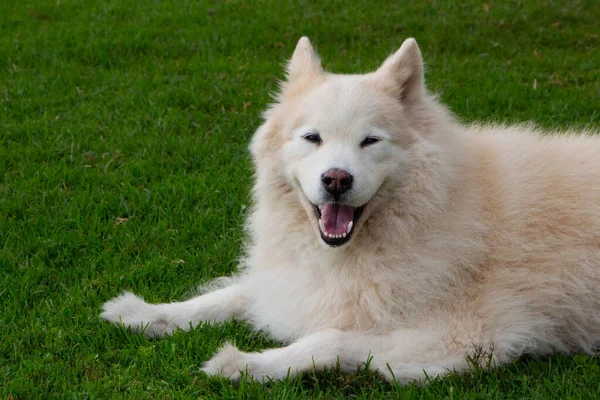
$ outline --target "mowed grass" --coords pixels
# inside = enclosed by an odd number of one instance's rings
[[[600,126],[600,50],[598,32],[600,9],[596,1],[366,1],[288,2],[266,1],[139,1],[3,0],[0,4],[0,397],[16,399],[47,398],[383,398],[593,398],[600,392],[600,361],[584,356],[523,359],[510,366],[436,380],[424,387],[390,385],[368,371],[345,376],[333,370],[283,382],[235,384],[223,379],[209,379],[198,369],[225,340],[234,340],[243,350],[258,350],[279,345],[241,322],[202,327],[154,341],[99,320],[101,304],[124,290],[131,290],[154,302],[174,301],[193,295],[201,283],[234,272],[241,251],[243,218],[253,178],[246,146],[282,73],[282,66],[300,36],[308,35],[323,57],[326,69],[353,74],[372,70],[409,36],[417,37],[428,66],[427,83],[462,120],[531,121],[548,128]]]

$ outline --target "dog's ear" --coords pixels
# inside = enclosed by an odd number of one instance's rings
[[[321,60],[314,50],[308,38],[306,37],[301,37],[297,44],[294,52],[287,65],[287,79],[289,83],[303,76],[314,76],[322,73]]]
[[[394,92],[401,102],[408,104],[413,104],[418,102],[422,99],[424,92],[424,70],[422,57],[419,48],[415,39],[411,38],[405,40],[399,50],[388,58],[374,74],[380,77],[385,81],[387,85],[393,85]]]

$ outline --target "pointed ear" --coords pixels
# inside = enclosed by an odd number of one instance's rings
[[[290,82],[303,76],[316,75],[322,73],[321,60],[314,50],[308,38],[303,36],[298,42],[294,52],[287,66],[287,80]]]
[[[410,38],[405,40],[399,50],[387,59],[375,73],[389,86],[391,86],[395,94],[401,102],[409,104],[419,102],[424,94],[424,73],[422,57],[419,48],[415,39]]]

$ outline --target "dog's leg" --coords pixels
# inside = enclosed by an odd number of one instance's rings
[[[367,362],[370,368],[379,371],[388,381],[394,379],[402,383],[434,377],[455,370],[459,371],[468,368],[467,356],[473,352],[474,348],[468,338],[445,337],[438,332],[422,330],[407,330],[397,331],[387,335],[371,335],[354,332],[345,332],[332,329],[309,335],[286,347],[268,350],[260,353],[245,353],[230,345],[226,345],[209,361],[204,365],[203,371],[211,375],[222,375],[238,381],[244,373],[259,380],[280,379],[306,371],[318,370],[339,365],[342,372],[351,372]]]
[[[150,304],[131,293],[127,292],[105,303],[101,317],[109,321],[117,323],[122,322],[125,326],[137,331],[143,331],[150,336],[161,336],[169,333],[178,328],[189,330],[190,326],[194,326],[203,321],[212,322],[221,322],[235,318],[240,319],[244,317],[245,299],[239,284],[235,284],[182,302],[158,304]]]

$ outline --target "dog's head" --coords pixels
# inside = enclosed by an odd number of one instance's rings
[[[266,159],[272,158],[274,150],[279,154],[277,163],[287,184],[295,190],[315,231],[322,242],[331,247],[345,245],[362,226],[376,204],[377,194],[385,183],[400,184],[409,167],[405,152],[419,135],[414,128],[424,94],[423,61],[415,39],[407,39],[398,51],[386,60],[377,71],[364,75],[336,75],[323,71],[320,60],[307,38],[303,37],[298,43],[287,69],[288,74],[276,103],[266,113],[266,121],[253,138],[252,151],[258,166]]]

